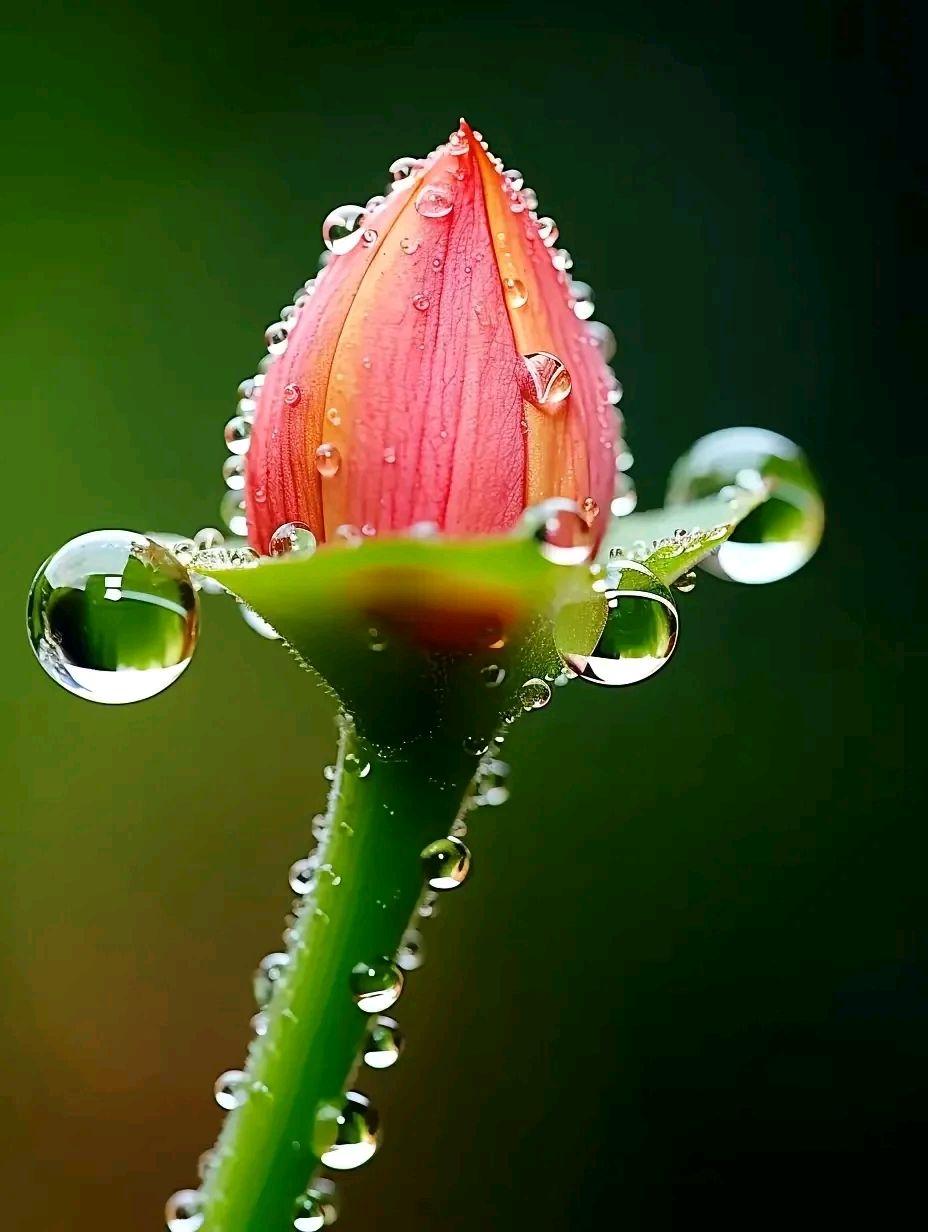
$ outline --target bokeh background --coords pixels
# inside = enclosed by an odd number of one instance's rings
[[[683,1228],[695,1217],[732,1229],[788,1218],[793,1228],[875,1214],[886,1227],[922,1165],[928,1016],[927,935],[919,801],[903,770],[902,682],[922,667],[905,580],[917,556],[904,542],[919,493],[901,478],[909,452],[895,409],[922,395],[904,352],[918,325],[918,301],[902,289],[903,246],[914,229],[917,29],[899,3],[679,4],[558,5],[259,6],[234,0],[222,5],[37,5],[3,19],[2,353],[6,516],[3,543],[0,886],[2,1042],[0,1189],[6,1226],[19,1232],[159,1229],[165,1195],[186,1183],[220,1123],[211,1081],[244,1055],[253,964],[276,941],[288,898],[284,875],[325,795],[320,769],[333,747],[332,708],[278,648],[254,638],[228,602],[207,602],[200,651],[185,679],[155,702],[118,710],[84,705],[55,689],[34,664],[21,628],[24,596],[35,566],[66,538],[101,525],[190,531],[217,520],[222,426],[261,350],[263,328],[315,264],[325,212],[379,190],[393,157],[429,150],[464,112],[537,190],[616,333],[642,506],[658,503],[671,462],[701,432],[741,422],[771,427],[805,444],[824,482],[830,521],[819,557],[795,578],[765,589],[738,589],[704,576],[684,606],[682,644],[671,670],[620,696],[575,685],[512,734],[513,800],[472,827],[476,875],[427,931],[428,961],[401,1004],[409,1048],[397,1070],[370,1083],[387,1123],[379,1159],[343,1184],[344,1229]]]

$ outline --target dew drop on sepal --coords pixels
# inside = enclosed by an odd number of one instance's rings
[[[87,533],[62,546],[40,569],[31,586],[27,606],[27,627],[34,654],[50,678],[69,692],[84,699],[107,704],[129,703],[152,697],[170,686],[188,666],[197,642],[199,608],[197,594],[188,572],[170,552],[147,536],[122,529]]]
[[[750,584],[763,584],[786,578],[803,566],[818,549],[824,526],[824,507],[817,481],[801,448],[779,434],[759,428],[739,427],[715,432],[697,441],[672,469],[667,492],[667,505],[681,504],[730,489],[734,500],[741,490],[768,490],[767,499],[740,521],[718,551],[700,562],[701,567],[723,579]]]

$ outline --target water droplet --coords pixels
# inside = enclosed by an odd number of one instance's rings
[[[232,454],[223,463],[222,472],[223,478],[228,488],[236,491],[244,489],[245,483],[245,458],[241,455]]]
[[[409,928],[404,934],[397,956],[397,964],[404,972],[408,972],[419,969],[424,963],[424,949],[422,936],[415,928]]]
[[[568,250],[562,248],[553,253],[552,262],[555,268],[560,271],[569,271],[573,266],[573,259]]]
[[[600,350],[604,362],[609,363],[616,353],[617,345],[614,333],[608,326],[601,322],[591,320],[587,322],[587,329],[588,333]]]
[[[638,496],[636,486],[628,476],[624,481],[620,492],[611,503],[611,512],[618,517],[626,516],[634,511],[637,505]]]
[[[481,677],[485,685],[489,688],[496,687],[503,683],[506,677],[506,669],[496,664],[491,664],[484,667],[480,670]]]
[[[457,888],[467,877],[470,867],[471,859],[469,850],[459,838],[449,836],[429,844],[421,853],[426,883],[432,890],[447,891]]]
[[[316,1232],[335,1223],[337,1218],[337,1206],[335,1198],[335,1185],[327,1178],[317,1178],[298,1202],[293,1224],[293,1232]]]
[[[165,1207],[165,1220],[168,1232],[198,1232],[204,1221],[201,1196],[198,1190],[184,1189],[176,1192],[168,1200]]]
[[[196,532],[193,542],[197,552],[211,549],[223,546],[225,541],[224,535],[216,528],[208,527],[203,528]]]
[[[265,331],[265,340],[269,354],[273,356],[279,356],[286,351],[289,335],[289,325],[285,322],[280,321],[270,324]]]
[[[335,445],[327,443],[321,443],[315,452],[315,463],[318,473],[325,479],[334,477],[338,472],[341,462],[341,454]]]
[[[344,768],[345,772],[361,779],[365,778],[371,773],[371,762],[364,757],[360,757],[353,752],[348,752],[344,759]]]
[[[254,976],[253,987],[255,1001],[259,1009],[265,1009],[270,1002],[276,985],[282,977],[290,961],[288,953],[283,952],[271,952],[262,959]]]
[[[416,211],[423,217],[435,219],[444,217],[451,213],[454,203],[453,188],[451,184],[439,181],[435,183],[425,185],[420,191],[416,199],[415,206]]]
[[[696,586],[697,576],[695,570],[689,570],[683,574],[673,582],[673,588],[682,594],[687,594],[692,593]]]
[[[107,704],[129,703],[152,697],[170,686],[188,666],[198,637],[198,599],[188,571],[167,550],[143,534],[119,530],[86,533],[64,545],[39,570],[30,589],[27,611],[27,627],[32,648],[45,672],[64,689],[84,699]]]
[[[547,682],[537,677],[533,677],[526,681],[519,690],[519,701],[525,711],[540,709],[545,707],[551,699],[551,689]]]
[[[290,886],[294,893],[301,896],[309,894],[315,885],[319,861],[317,856],[311,855],[295,862],[290,868],[288,878]]]
[[[409,156],[405,156],[397,159],[389,166],[389,172],[394,182],[393,187],[406,187],[409,180],[423,165],[423,160]]]
[[[418,293],[412,297],[412,305],[419,311],[427,311],[430,305],[430,301],[428,297],[422,293]]]
[[[284,386],[283,393],[283,400],[287,406],[295,406],[300,402],[301,396],[301,390],[298,384],[289,383]]]
[[[481,756],[487,751],[488,742],[485,736],[467,736],[463,741],[463,747],[466,752],[473,756]]]
[[[362,545],[363,541],[363,536],[359,528],[352,524],[341,524],[335,530],[333,537],[333,541],[338,543],[345,547],[356,549]]]
[[[247,1098],[247,1077],[243,1071],[237,1070],[229,1070],[219,1076],[214,1085],[214,1095],[216,1103],[224,1110],[230,1111],[244,1104]]]
[[[301,522],[288,522],[277,528],[269,540],[268,551],[271,556],[291,555],[310,556],[316,551],[317,543],[314,534],[306,524]]]
[[[243,536],[247,534],[247,523],[245,497],[243,492],[230,490],[224,494],[220,503],[220,517],[234,536]]]
[[[587,525],[592,527],[599,515],[600,509],[598,502],[593,497],[586,497],[582,503],[581,508],[581,513]]]
[[[522,189],[524,182],[524,178],[521,172],[513,168],[504,171],[503,178],[511,190],[516,192]]]
[[[334,1142],[319,1153],[320,1162],[326,1167],[338,1171],[352,1170],[367,1162],[375,1153],[379,1143],[379,1117],[367,1098],[358,1092],[351,1091],[346,1094],[344,1104],[340,1107],[333,1105],[324,1105],[317,1118],[317,1133],[329,1137],[334,1123],[335,1137]]]
[[[781,580],[796,572],[816,553],[824,528],[824,507],[817,481],[802,450],[786,437],[763,429],[742,427],[719,431],[702,438],[675,464],[669,480],[667,504],[677,504],[715,494],[727,486],[752,489],[769,488],[770,496],[740,522],[716,553],[700,562],[707,571],[725,579],[750,584],[761,584]]]
[[[365,1064],[374,1069],[386,1069],[392,1067],[399,1058],[404,1045],[404,1039],[395,1020],[385,1016],[379,1016],[369,1031],[362,1053]]]
[[[537,219],[536,225],[539,237],[546,247],[552,247],[556,243],[559,236],[559,230],[554,220],[546,215]]]
[[[509,797],[509,790],[507,784],[509,769],[508,764],[498,759],[489,759],[481,768],[478,783],[478,792],[477,801],[483,805],[495,807],[505,803]]]
[[[469,143],[465,134],[461,131],[456,131],[449,136],[448,147],[450,153],[456,155],[462,155],[468,152],[469,148]]]
[[[250,1018],[250,1026],[253,1033],[257,1038],[261,1038],[266,1034],[268,1027],[268,1015],[263,1011],[259,1011]]]
[[[358,1006],[364,1014],[378,1013],[391,1008],[399,998],[403,989],[404,977],[400,968],[388,958],[382,957],[370,963],[364,962],[358,963],[353,969],[351,975],[351,991]]]
[[[382,457],[385,463],[392,465],[396,462],[396,452],[394,447],[391,446],[384,449]]]
[[[558,409],[560,404],[570,395],[572,386],[570,374],[565,366],[557,356],[547,352],[530,353],[524,357],[535,395],[535,401],[537,405],[546,409]]]
[[[521,280],[514,278],[505,278],[504,285],[507,301],[511,308],[518,309],[522,307],[527,303],[528,297],[527,291],[524,284]]]
[[[337,407],[329,407],[326,412],[326,419],[334,426],[339,426],[341,423],[341,417]]]
[[[251,431],[251,424],[245,417],[238,415],[231,418],[224,428],[224,439],[227,447],[232,454],[242,455],[247,453],[250,445]]]
[[[618,686],[633,684],[652,676],[669,661],[677,645],[678,617],[671,593],[644,564],[630,560],[611,561],[607,573],[607,589],[602,593],[606,604],[604,625],[594,649],[588,655],[571,652],[570,646],[561,644],[566,639],[562,625],[555,628],[558,649],[566,664],[583,679],[595,684]]]
[[[568,287],[569,294],[573,302],[573,310],[576,317],[581,320],[587,320],[595,313],[593,288],[587,283],[576,280],[571,280]]]
[[[322,225],[322,237],[326,248],[337,256],[351,251],[362,238],[363,230],[360,226],[361,221],[365,218],[366,212],[363,207],[355,205],[345,205],[336,208],[327,215]]]
[[[251,629],[265,639],[273,641],[280,640],[280,636],[274,628],[250,606],[239,600],[238,609],[242,618]]]
[[[524,520],[531,530],[544,558],[558,565],[573,565],[585,563],[592,556],[593,538],[590,527],[575,502],[562,498],[553,498],[527,510]]]
[[[400,242],[400,247],[403,253],[407,255],[412,255],[418,250],[420,245],[418,240],[407,237],[404,237]]]

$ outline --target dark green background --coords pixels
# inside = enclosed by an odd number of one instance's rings
[[[0,1182],[6,1228],[100,1232],[158,1228],[165,1195],[186,1183],[219,1124],[211,1081],[243,1056],[254,962],[275,944],[287,900],[285,869],[304,850],[333,742],[331,707],[279,649],[253,637],[228,603],[207,601],[200,652],[183,682],[155,702],[119,710],[84,705],[56,690],[31,660],[21,612],[33,568],[63,540],[98,525],[190,531],[216,520],[223,424],[261,349],[262,330],[317,261],[320,220],[333,205],[379,192],[392,158],[431,149],[464,112],[537,190],[615,331],[642,504],[657,503],[672,460],[701,432],[743,422],[774,428],[805,444],[823,479],[830,521],[819,557],[796,578],[766,589],[737,589],[704,576],[684,607],[677,660],[651,684],[618,694],[574,685],[511,736],[514,799],[472,826],[475,876],[426,934],[430,958],[400,1006],[410,1046],[397,1071],[370,1082],[387,1124],[379,1159],[344,1185],[344,1229],[683,1228],[700,1216],[735,1230],[779,1216],[795,1228],[872,1213],[887,1227],[921,1163],[928,1015],[923,843],[903,778],[900,681],[924,661],[906,650],[915,618],[902,578],[922,549],[903,550],[916,490],[906,484],[895,409],[924,398],[902,356],[917,304],[903,293],[901,247],[914,224],[915,31],[898,5],[619,4],[607,17],[581,6],[298,7],[231,5],[49,7],[6,20],[3,44],[2,383],[5,505],[0,903],[3,1011]]]

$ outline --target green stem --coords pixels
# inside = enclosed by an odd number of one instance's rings
[[[438,739],[394,762],[371,758],[371,772],[363,777],[346,769],[346,758],[354,754],[363,765],[368,755],[359,747],[354,726],[343,720],[336,773],[329,799],[328,834],[319,858],[327,868],[295,926],[290,961],[269,1005],[266,1033],[252,1044],[247,1065],[248,1099],[227,1117],[203,1191],[204,1232],[290,1232],[296,1203],[319,1164],[313,1131],[318,1107],[325,1103],[340,1103],[353,1074],[370,1020],[356,1005],[349,983],[355,964],[395,955],[423,889],[420,852],[429,842],[448,833],[475,768],[474,758]]]

